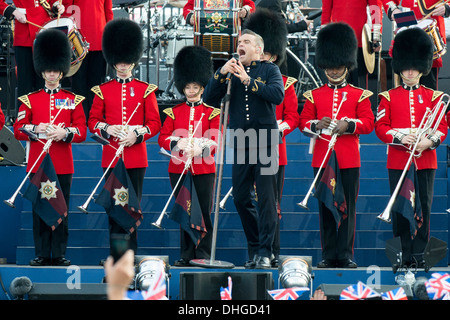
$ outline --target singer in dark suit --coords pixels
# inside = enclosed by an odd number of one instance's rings
[[[357,41],[353,29],[345,23],[331,23],[319,31],[316,48],[316,57],[318,66],[324,70],[329,82],[321,87],[304,93],[306,101],[300,117],[300,131],[307,129],[321,135],[322,139],[316,139],[313,151],[312,166],[316,176],[329,147],[329,141],[333,135],[337,133],[337,138],[334,148],[339,166],[347,208],[347,217],[337,226],[332,213],[323,203],[319,201],[319,210],[322,251],[322,261],[318,263],[317,267],[327,268],[332,267],[357,268],[357,264],[353,260],[353,248],[355,232],[356,214],[356,202],[359,189],[360,158],[359,147],[359,135],[372,133],[374,126],[374,118],[369,98],[372,92],[355,87],[347,83],[346,76],[357,64]]]
[[[276,196],[276,174],[278,170],[278,145],[281,141],[275,113],[277,105],[284,100],[284,86],[282,76],[278,67],[271,62],[261,60],[261,55],[264,51],[264,43],[262,37],[249,30],[244,30],[238,41],[238,48],[239,60],[233,58],[226,62],[224,66],[218,69],[205,88],[204,100],[207,104],[216,106],[225,95],[227,90],[227,73],[231,79],[231,91],[229,105],[229,119],[230,139],[234,153],[232,172],[233,198],[237,210],[240,216],[248,244],[249,262],[245,267],[254,268],[269,268],[276,223],[277,219]],[[252,199],[255,185],[256,187],[260,209],[258,214]]]

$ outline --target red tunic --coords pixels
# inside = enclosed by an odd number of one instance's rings
[[[431,108],[438,102],[442,92],[432,90],[423,86],[417,86],[418,88],[411,91],[399,86],[386,92],[380,93],[381,99],[378,107],[377,120],[375,124],[375,131],[380,140],[389,144],[394,142],[394,135],[398,132],[405,134],[413,133],[419,126],[427,107]],[[387,169],[394,169],[403,170],[410,155],[406,148],[388,146]],[[426,149],[421,156],[414,158],[417,170],[424,169],[437,169],[436,150]],[[440,142],[445,139],[447,132],[447,125],[444,116],[438,127],[438,132],[442,134],[440,137]]]
[[[422,20],[423,16],[417,4],[417,0],[382,0],[384,8],[387,14],[389,8],[388,3],[393,1],[398,7],[401,4],[402,7],[411,9],[414,13],[417,20]],[[431,16],[428,18],[436,20],[436,24],[439,30],[439,33],[445,44],[446,40],[445,23],[444,18],[440,16]],[[442,58],[438,58],[433,61],[433,67],[439,68],[443,66]]]
[[[28,21],[41,26],[52,19],[47,12],[39,3],[39,1],[35,0],[14,0],[14,4],[16,8],[22,10],[26,10],[26,16]],[[14,33],[14,37],[13,46],[19,46],[32,47],[36,34],[39,32],[40,28],[34,26],[28,23],[20,23],[15,20]],[[3,14],[8,6],[4,0],[0,0],[0,12]],[[51,7],[58,0],[47,0],[47,1]]]
[[[329,117],[333,119],[343,97],[343,92],[347,92],[347,100],[343,102],[340,110],[336,117],[337,120],[346,120],[354,123],[355,128],[353,133],[346,133],[338,137],[334,147],[339,165],[340,169],[360,167],[359,134],[368,134],[372,132],[374,127],[374,118],[369,97],[372,95],[372,92],[355,87],[351,85],[346,85],[342,87],[332,88],[326,84],[321,87],[305,93],[306,101],[300,117],[300,130],[303,132],[306,128],[312,130],[312,125],[316,123],[324,117]],[[312,167],[320,167],[323,160],[328,149],[329,142],[319,138],[315,142],[312,163]],[[329,134],[321,133],[322,137],[328,140],[332,138]]]
[[[285,95],[284,99],[282,103],[276,107],[276,117],[279,122],[282,121],[279,125],[280,131],[281,129],[283,133],[282,142],[279,146],[279,165],[287,165],[287,158],[286,143],[285,139],[288,134],[298,127],[299,122],[298,103],[298,99],[296,94],[294,85],[297,81],[295,78],[289,77],[283,75],[283,80],[285,87]]]
[[[86,121],[83,109],[81,103],[85,98],[62,89],[55,93],[48,93],[43,89],[18,98],[22,103],[19,109],[17,119],[14,125],[14,135],[16,139],[28,141],[30,137],[18,129],[24,127],[33,133],[36,126],[42,123],[51,123],[52,120],[55,126],[62,124],[69,134],[65,141],[52,142],[49,152],[57,174],[73,174],[74,172],[71,141],[76,143],[83,142],[86,138]],[[30,140],[29,156],[27,167],[28,173],[43,149],[43,143],[36,140]],[[44,154],[36,164],[31,172],[36,173],[44,157]],[[68,97],[67,104],[71,109],[64,109],[57,115],[61,106]],[[43,142],[47,142],[44,137]]]
[[[366,24],[368,19],[367,12],[367,5],[369,8],[373,24],[382,24],[382,7],[381,0],[322,0],[322,7],[321,24],[324,25],[333,22],[344,22],[350,25],[355,32],[358,42],[358,46],[361,47],[362,32],[364,24]]]
[[[89,44],[89,51],[98,51],[102,50],[102,34],[106,23],[113,19],[112,0],[64,0],[63,3],[66,9],[66,16],[70,16],[74,18],[78,29]]]
[[[0,107],[0,129],[1,131],[5,123],[5,117]]]
[[[161,124],[156,97],[154,92],[157,88],[156,86],[133,78],[130,78],[125,81],[120,82],[114,79],[91,89],[95,94],[94,100],[90,112],[88,123],[89,130],[93,133],[101,135],[109,140],[111,146],[118,148],[118,142],[114,137],[110,137],[106,132],[107,125],[125,125],[131,117],[131,119],[128,124],[130,130],[134,130],[139,139],[133,146],[125,147],[121,157],[123,160],[126,168],[139,168],[148,167],[147,151],[145,141],[159,133]],[[115,156],[116,150],[109,146],[104,146],[102,156],[102,167],[106,169]],[[111,167],[114,167],[118,159],[116,159]],[[140,106],[136,108],[139,102]],[[132,115],[135,110],[137,111]]]
[[[174,145],[179,138],[188,138],[194,131],[197,126],[194,136],[200,144],[207,148],[211,151],[204,157],[199,156],[193,159],[193,163],[189,169],[193,175],[215,173],[215,163],[213,155],[215,150],[216,141],[218,141],[218,133],[220,117],[220,109],[214,108],[202,103],[194,106],[190,106],[185,103],[181,103],[172,108],[168,108],[164,110],[167,115],[160,133],[158,140],[159,145],[170,152]],[[183,153],[172,150],[172,155],[176,156],[178,159],[171,158],[168,169],[169,173],[175,173],[182,174],[187,158]],[[201,124],[197,125],[201,118]],[[174,144],[170,145],[173,140]]]

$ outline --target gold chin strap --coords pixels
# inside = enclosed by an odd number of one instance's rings
[[[403,71],[402,73],[401,71],[400,76],[404,81],[406,79],[408,81],[418,81],[421,77],[423,74],[424,73],[420,73],[415,77],[411,79],[406,77],[406,76],[403,75]]]
[[[127,68],[126,72],[132,71],[134,69],[135,65],[133,62],[128,69]],[[114,66],[113,66],[116,71],[120,72],[122,72],[118,70],[115,64]]]
[[[62,71],[61,73],[60,71],[58,78],[54,80],[48,80],[45,75],[45,72],[42,72],[42,77],[43,79],[51,84],[54,84],[58,82],[62,79],[63,75]]]
[[[345,71],[342,76],[336,79],[333,78],[328,75],[327,70],[326,68],[325,70],[325,74],[329,81],[333,83],[339,84],[343,81],[344,81],[347,76],[348,72],[348,68],[345,68]]]

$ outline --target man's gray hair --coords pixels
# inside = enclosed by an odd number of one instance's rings
[[[264,41],[262,37],[258,34],[249,29],[244,29],[240,35],[249,34],[255,37],[255,42],[256,46],[261,48],[261,54],[264,53]]]

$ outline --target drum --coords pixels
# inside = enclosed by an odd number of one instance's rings
[[[193,45],[194,41],[193,38],[193,28],[184,26],[185,27],[179,27],[176,31],[176,35],[168,41],[165,54],[165,63],[167,67],[173,66],[174,60],[178,53],[182,48],[186,46]]]
[[[88,52],[89,46],[85,39],[81,34],[77,28],[75,21],[69,18],[61,18],[52,20],[43,25],[43,30],[52,28],[56,28],[64,32],[68,37],[69,42],[71,45],[72,51],[71,66],[69,72],[65,77],[69,77],[73,75],[78,71],[81,66],[83,60]]]
[[[430,37],[432,41],[434,46],[433,57],[434,60],[439,58],[443,56],[447,51],[446,46],[439,32],[439,27],[438,29],[436,20],[432,19],[424,19],[417,24],[406,27],[399,28],[396,34],[408,28],[416,27],[420,28],[426,32]]]
[[[195,0],[194,11],[194,44],[203,46],[211,52],[213,59],[224,59],[228,60],[232,54],[237,51],[237,43],[240,30],[240,19],[238,15],[241,1],[237,0]]]

